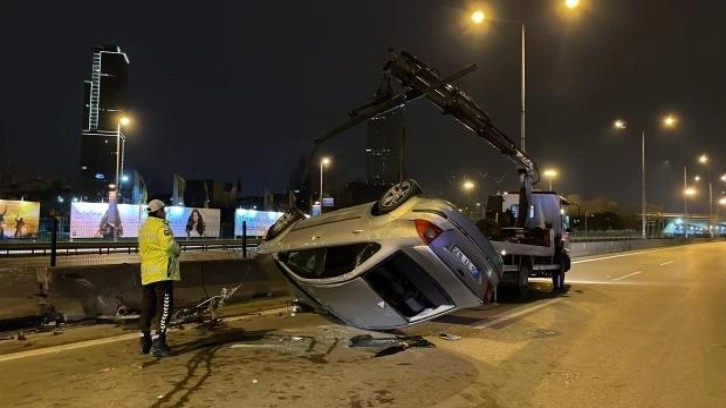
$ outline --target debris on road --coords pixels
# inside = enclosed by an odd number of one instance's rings
[[[439,337],[445,340],[454,341],[460,340],[462,337],[458,335],[444,332],[439,335]]]
[[[374,357],[381,357],[397,353],[413,347],[424,347],[428,348],[435,347],[434,344],[420,336],[401,336],[381,338],[374,338],[368,334],[354,336],[348,340],[348,347],[369,347],[373,348],[380,347],[385,347],[385,348],[377,352]]]

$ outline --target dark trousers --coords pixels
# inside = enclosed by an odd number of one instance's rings
[[[142,332],[150,332],[153,317],[157,317],[159,322],[157,333],[161,334],[165,333],[170,323],[173,310],[173,280],[168,280],[148,284],[143,286],[142,308],[140,319],[140,327]]]

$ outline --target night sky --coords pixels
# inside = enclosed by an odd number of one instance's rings
[[[129,0],[122,2],[1,0],[0,11],[0,127],[3,139],[0,159],[22,175],[63,175],[71,179],[78,177],[83,81],[90,77],[91,51],[96,44],[117,44],[130,56],[129,92],[134,124],[127,130],[127,167],[137,167],[150,184],[150,193],[171,191],[172,174],[233,182],[239,175],[246,195],[261,195],[265,187],[283,192],[291,169],[313,138],[345,121],[348,110],[360,104],[377,88],[388,47],[409,51],[447,75],[474,61],[479,69],[458,83],[490,112],[497,126],[519,142],[519,27],[494,22],[473,28],[468,18],[474,4],[455,0],[275,1],[154,2]],[[560,0],[502,1],[480,2],[491,17],[525,21],[527,33],[527,151],[542,168],[553,166],[561,171],[553,186],[562,193],[612,197],[626,208],[640,207],[640,130],[646,130],[648,202],[664,204],[669,211],[682,211],[683,166],[688,164],[689,176],[708,171],[696,162],[698,154],[709,153],[715,193],[726,187],[717,177],[726,172],[726,115],[726,59],[722,55],[724,2],[585,0],[575,14],[564,13]],[[515,167],[428,102],[420,101],[407,109],[407,170],[427,192],[457,199],[464,176],[483,184],[482,194],[516,187]],[[333,166],[325,176],[338,185],[364,175],[365,125],[342,134],[320,149],[333,157]],[[658,118],[672,112],[680,118],[677,130],[661,130]],[[629,121],[626,133],[616,133],[611,126],[616,117]],[[696,209],[709,211],[702,194]]]

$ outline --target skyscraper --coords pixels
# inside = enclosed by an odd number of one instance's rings
[[[367,158],[366,165],[367,182],[371,185],[381,186],[394,184],[402,179],[403,166],[404,114],[403,109],[397,109],[371,119],[368,123],[368,132],[366,154]]]
[[[128,56],[116,45],[106,45],[93,48],[91,72],[91,79],[85,81],[83,119],[81,135],[81,173],[86,186],[104,189],[110,183],[114,183],[115,179],[117,155],[117,148],[120,152],[120,168],[123,169],[123,155],[125,142],[122,131],[119,126],[119,121],[127,105],[126,97],[127,79],[127,73],[129,62]],[[117,146],[117,137],[121,134],[121,146]]]

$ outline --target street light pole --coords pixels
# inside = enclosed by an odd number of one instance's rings
[[[325,157],[321,159],[320,164],[320,191],[319,196],[320,210],[321,215],[323,211],[323,174],[324,166],[328,164],[331,160],[327,157]]]
[[[641,208],[642,216],[642,238],[645,239],[647,238],[646,223],[646,192],[645,185],[646,181],[645,172],[645,133],[643,129],[642,134],[641,158],[642,158],[641,164],[642,176]]]
[[[526,79],[525,81],[526,76],[525,49],[526,49],[525,42],[525,25],[523,21],[521,23],[521,105],[520,128],[520,146],[523,153],[526,153],[525,132],[525,118],[526,96]]]
[[[118,192],[119,180],[120,158],[120,150],[121,128],[121,121],[119,120],[117,124],[116,145],[116,164],[115,183],[117,192]]]

